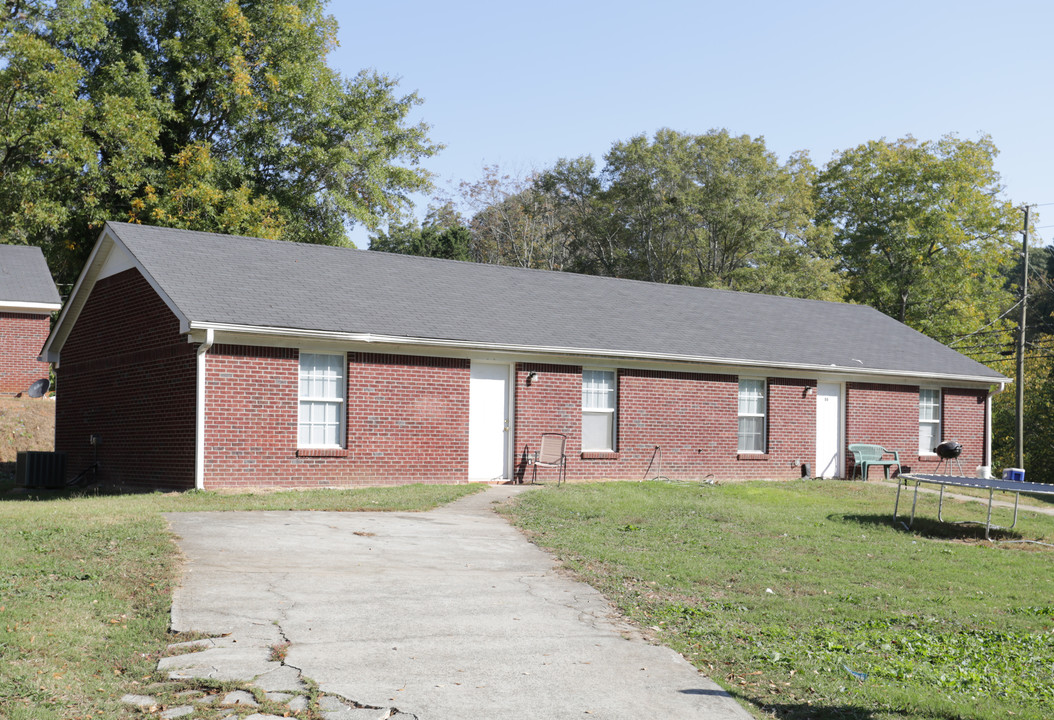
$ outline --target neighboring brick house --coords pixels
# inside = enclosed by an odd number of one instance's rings
[[[34,382],[49,377],[49,365],[37,359],[49,334],[51,313],[61,309],[61,300],[40,247],[0,245],[0,394],[15,394],[26,391]]]
[[[98,458],[102,481],[124,487],[337,486],[417,482],[512,481],[523,478],[542,432],[565,432],[570,479],[639,479],[659,473],[674,478],[783,478],[847,475],[846,446],[869,441],[898,450],[906,466],[931,470],[938,462],[931,449],[941,438],[959,440],[966,468],[990,463],[990,398],[1008,379],[868,307],[379,253],[112,223],[105,228],[44,350],[60,378],[55,448],[66,452],[71,476]]]

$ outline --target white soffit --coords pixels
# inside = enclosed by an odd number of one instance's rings
[[[113,243],[98,274],[96,280],[103,279],[117,274],[126,270],[136,268],[135,261],[120,243]]]

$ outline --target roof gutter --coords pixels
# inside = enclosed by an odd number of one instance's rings
[[[907,377],[938,380],[948,380],[987,384],[1008,382],[1010,378],[985,376],[958,375],[900,370],[872,369],[858,367],[749,360],[717,357],[668,354],[647,352],[505,344],[431,338],[380,335],[371,333],[353,333],[191,321],[189,329],[282,337],[295,337],[307,340],[449,348],[498,352],[616,358],[743,367],[751,367],[816,372],[846,372],[883,377]]]
[[[196,490],[204,490],[205,409],[206,391],[206,354],[215,341],[214,329],[208,328],[205,339],[198,347],[196,353],[197,377],[196,375],[195,455],[194,477]]]
[[[46,312],[48,313],[57,311],[62,309],[62,303],[35,302],[4,300],[0,300],[0,312],[33,312],[37,313]]]

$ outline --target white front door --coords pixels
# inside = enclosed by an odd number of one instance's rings
[[[841,476],[841,448],[842,444],[841,419],[840,385],[835,383],[826,383],[820,382],[817,386],[816,435],[816,457],[815,476],[828,478]]]
[[[473,362],[470,369],[469,448],[469,480],[476,481],[508,480],[509,476],[509,439],[511,435],[510,401],[509,394],[511,367],[507,365]]]

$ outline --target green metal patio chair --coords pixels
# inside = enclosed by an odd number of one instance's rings
[[[854,457],[854,469],[850,479],[856,475],[859,468],[862,480],[867,481],[869,466],[878,465],[882,466],[885,479],[889,480],[889,468],[895,465],[900,469],[899,453],[894,450],[888,450],[881,446],[872,444],[851,444],[847,447]],[[883,459],[885,455],[893,455],[893,460]]]

